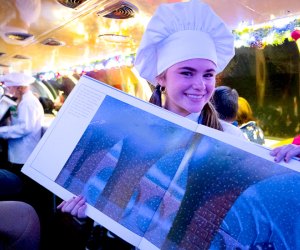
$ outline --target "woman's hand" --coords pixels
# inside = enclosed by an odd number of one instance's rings
[[[273,149],[270,153],[270,155],[274,156],[275,158],[274,157],[275,162],[279,162],[282,160],[286,161],[284,162],[289,162],[291,158],[295,157],[296,156],[300,156],[300,145],[290,144],[282,146]]]
[[[67,201],[64,201],[56,207],[59,209],[63,212],[65,213],[69,213],[74,216],[81,219],[87,217],[85,213],[86,207],[86,202],[85,198],[81,196],[76,196],[78,197],[74,197]]]

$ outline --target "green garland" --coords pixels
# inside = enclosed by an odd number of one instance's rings
[[[278,45],[283,44],[286,38],[290,41],[294,40],[290,37],[290,33],[296,29],[300,29],[300,16],[288,18],[289,22],[283,26],[279,27],[275,26],[273,21],[257,26],[250,26],[240,29],[232,30],[235,38],[235,47],[258,47],[262,48],[267,45]]]

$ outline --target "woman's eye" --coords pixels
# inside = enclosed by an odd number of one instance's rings
[[[205,79],[206,78],[209,78],[214,77],[214,74],[210,73],[206,73],[208,74],[204,74]]]
[[[186,71],[180,73],[183,75],[186,76],[192,76],[192,72]]]

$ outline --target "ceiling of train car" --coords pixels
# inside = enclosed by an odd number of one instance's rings
[[[135,53],[145,27],[149,19],[158,5],[164,2],[175,2],[179,0],[98,0],[1,0],[0,11],[0,74],[9,70],[13,71],[26,70],[36,72],[61,69],[90,62],[92,60],[99,60],[120,54],[131,54]],[[211,5],[216,12],[225,20],[229,27],[233,29],[241,22],[247,22],[255,24],[268,21],[273,17],[277,18],[300,13],[300,0],[285,1],[281,0],[203,0]]]

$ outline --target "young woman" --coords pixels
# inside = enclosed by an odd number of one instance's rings
[[[232,134],[244,140],[244,136],[238,128],[228,123],[218,119],[218,115],[210,101],[215,88],[216,75],[224,69],[234,55],[234,40],[231,32],[224,23],[212,10],[209,6],[196,0],[184,3],[162,4],[158,9],[150,21],[142,39],[136,58],[135,65],[141,76],[157,87],[149,101],[179,115],[186,117],[198,123]],[[58,207],[64,212],[69,212],[80,217],[84,216],[85,203],[83,198],[78,197],[62,203]]]
[[[215,88],[216,75],[224,69],[234,55],[234,46],[232,33],[218,16],[212,10],[209,6],[197,0],[193,0],[189,2],[181,2],[161,5],[152,17],[144,34],[137,53],[135,65],[141,76],[147,80],[155,86],[155,90],[150,101],[170,111],[204,125],[234,135],[233,140],[245,139],[240,129],[224,121],[218,119],[218,115],[210,102]],[[85,197],[79,196],[63,202],[57,207],[63,212],[69,213],[80,218],[84,218],[86,206]],[[163,249],[176,249],[182,242],[180,238],[184,238],[184,232],[176,227],[176,222],[182,219],[176,217],[174,225],[170,231],[168,238],[174,246],[164,243]],[[182,204],[195,203],[199,202],[189,198],[193,191],[191,187],[198,183],[192,183],[188,188],[189,182],[195,180],[195,169],[189,169],[187,187]],[[214,246],[223,245],[217,237]],[[235,247],[241,247],[238,243]],[[201,187],[196,185],[197,190]],[[182,211],[183,216],[186,211]],[[184,205],[180,211],[184,209]]]

